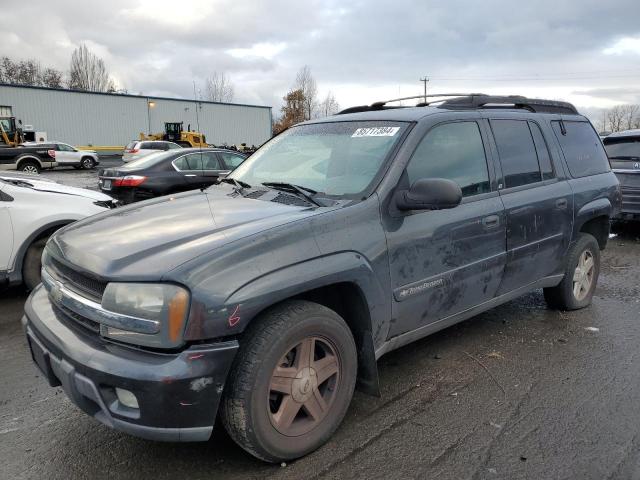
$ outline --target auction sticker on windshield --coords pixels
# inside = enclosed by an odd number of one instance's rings
[[[400,127],[367,127],[363,128],[359,128],[352,134],[352,138],[365,137],[393,136],[399,131]]]

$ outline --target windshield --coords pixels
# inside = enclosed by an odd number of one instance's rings
[[[159,163],[168,157],[174,155],[174,152],[168,152],[160,151],[162,152],[153,153],[144,156],[136,160],[130,162],[124,165],[121,169],[141,169],[150,167],[155,165]]]
[[[318,191],[328,195],[354,195],[363,192],[375,179],[385,159],[404,131],[407,127],[407,123],[397,122],[367,121],[369,122],[341,122],[304,125],[291,128],[268,142],[230,174],[229,177],[253,186],[268,182],[286,182]]]
[[[635,137],[617,141],[613,139],[609,141],[605,141],[605,149],[609,158],[623,158],[625,157],[636,158],[640,157],[640,137]]]

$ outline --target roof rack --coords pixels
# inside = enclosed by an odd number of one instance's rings
[[[472,94],[469,95],[448,99],[438,106],[442,108],[452,108],[456,109],[463,108],[475,109],[480,108],[516,108],[525,109],[537,113],[560,113],[577,114],[579,113],[574,105],[570,103],[561,101],[538,99],[531,99],[526,97],[514,95],[510,96],[496,96],[481,94]]]
[[[418,95],[375,102],[370,105],[364,105],[352,107],[339,111],[338,115],[342,114],[381,110],[385,109],[406,108],[402,106],[389,106],[385,104],[405,100],[435,98],[432,102],[420,102],[415,106],[419,107],[427,106],[437,103],[439,108],[458,109],[503,108],[511,108],[524,109],[537,113],[553,113],[580,114],[573,104],[561,101],[538,99],[533,99],[522,96],[513,95],[509,96],[496,96],[479,93],[445,93],[441,94]]]

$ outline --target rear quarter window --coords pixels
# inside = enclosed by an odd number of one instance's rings
[[[600,140],[590,123],[586,122],[570,121],[552,121],[552,126],[555,134],[558,139],[572,177],[577,178],[608,172],[610,168],[607,156]],[[564,133],[563,131],[561,123],[564,123]]]

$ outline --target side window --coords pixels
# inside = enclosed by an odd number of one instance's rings
[[[178,170],[183,171],[198,170],[202,170],[202,161],[200,153],[193,153],[181,157],[173,162]]]
[[[529,125],[534,141],[539,164],[542,175],[542,179],[546,180],[554,178],[553,168],[550,155],[547,144],[540,128],[536,123],[529,122]]]
[[[452,180],[459,184],[465,197],[490,191],[490,186],[485,152],[479,128],[476,122],[467,121],[444,124],[437,126],[428,132],[416,149],[406,170],[410,184],[422,178],[444,178]]]
[[[69,145],[63,144],[58,144],[59,150],[61,151],[70,152],[74,152],[75,150],[71,147]]]
[[[168,143],[167,145],[169,150],[174,149],[183,148],[179,145],[174,143]]]
[[[204,170],[222,170],[217,156],[215,152],[202,152],[202,161]]]
[[[570,172],[573,177],[577,178],[606,172],[610,170],[607,156],[600,140],[590,123],[586,122],[568,121],[563,121],[564,127],[564,132],[560,121],[553,121],[552,124],[554,132],[560,144]]]
[[[234,169],[240,165],[245,159],[245,157],[226,152],[217,152],[222,158],[224,162],[229,169]]]
[[[153,142],[142,142],[139,147],[139,149],[154,149],[154,145]]]
[[[497,146],[505,182],[505,188],[509,188],[534,183],[541,181],[541,175],[533,139],[527,121],[521,120],[491,120],[491,126]]]

